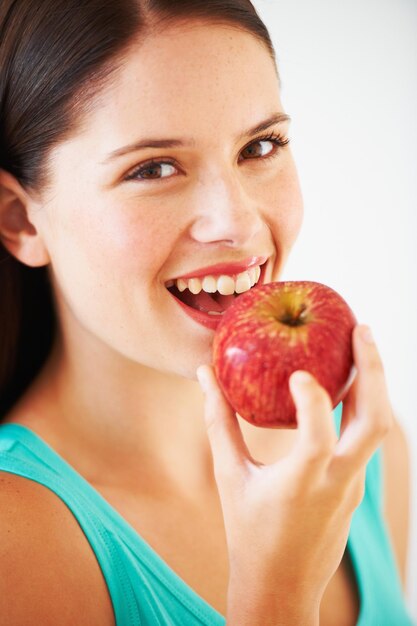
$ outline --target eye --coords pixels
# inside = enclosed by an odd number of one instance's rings
[[[166,178],[167,176],[162,176],[163,173],[167,173],[168,176],[175,168],[171,162],[167,161],[151,161],[141,166],[128,175],[125,180],[158,180],[161,178]]]
[[[290,142],[290,138],[284,138],[280,135],[272,133],[258,138],[243,149],[241,154],[247,153],[248,156],[238,160],[259,160],[264,161],[270,158],[277,156],[282,148]],[[129,181],[133,180],[138,181],[152,181],[161,180],[167,178],[171,178],[176,169],[174,162],[168,159],[163,161],[152,160],[145,163],[133,170],[124,180]],[[262,148],[259,150],[256,146],[262,144],[267,144],[269,143],[273,145],[272,150]]]
[[[290,142],[290,138],[284,138],[280,135],[272,133],[271,134],[260,137],[243,149],[242,154],[247,153],[249,159],[258,159],[265,160],[269,158],[277,156],[281,149]],[[272,150],[267,150],[265,154],[265,149],[258,150],[255,146],[262,144],[266,144],[268,143],[273,144]]]

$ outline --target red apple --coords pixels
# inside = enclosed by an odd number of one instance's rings
[[[220,385],[226,397],[236,412],[243,418],[254,425],[271,428],[297,428],[296,409],[290,392],[288,380],[293,371],[301,369],[309,371],[329,393],[333,408],[346,396],[355,372],[352,349],[352,331],[357,322],[355,316],[346,302],[336,291],[321,283],[309,281],[287,281],[270,283],[257,286],[237,297],[235,302],[226,310],[215,333],[213,345],[213,366]]]

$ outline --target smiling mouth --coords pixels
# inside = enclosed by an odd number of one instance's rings
[[[229,295],[224,295],[217,291],[213,293],[209,293],[202,290],[197,294],[193,294],[187,287],[184,291],[180,291],[175,284],[167,288],[170,293],[177,299],[184,304],[198,311],[214,316],[220,316],[226,311],[241,294],[235,292]],[[259,279],[256,283],[243,293],[251,290],[264,283],[266,262],[260,266],[261,272]]]

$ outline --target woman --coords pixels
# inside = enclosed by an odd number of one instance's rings
[[[290,379],[300,428],[293,431],[254,428],[236,416],[220,392],[210,366],[215,320],[231,302],[230,281],[238,273],[247,290],[253,282],[278,280],[302,224],[302,195],[288,142],[289,120],[280,98],[280,84],[269,34],[248,0],[165,1],[41,0],[30,2],[3,0],[0,11],[2,143],[0,212],[2,315],[1,538],[1,614],[6,624],[136,625],[153,624],[304,625],[408,625],[396,559],[403,568],[405,544],[394,554],[380,509],[380,445],[397,436],[377,347],[356,326],[352,340],[358,374],[343,405],[343,415],[334,414],[326,391],[313,379]],[[178,281],[205,275],[204,289],[217,288],[211,311],[197,321],[179,305],[173,293],[185,301],[202,285]],[[394,442],[389,448],[395,463],[405,450]],[[406,528],[406,513],[400,513],[399,534]],[[190,304],[208,302],[202,291]],[[338,440],[337,419],[342,417],[341,436]]]

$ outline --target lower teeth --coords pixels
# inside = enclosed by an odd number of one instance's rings
[[[208,311],[207,314],[215,316],[214,315],[220,316],[223,315],[224,311],[220,312],[212,311]]]

